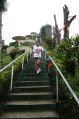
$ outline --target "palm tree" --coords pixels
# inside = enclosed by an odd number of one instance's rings
[[[2,13],[6,11],[7,10],[6,6],[7,8],[7,0],[0,0],[0,70],[1,68],[1,58],[2,46]]]

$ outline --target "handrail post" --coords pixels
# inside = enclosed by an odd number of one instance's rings
[[[14,64],[13,62],[12,67],[11,79],[10,92],[12,90],[13,80],[14,68]]]
[[[28,61],[28,51],[27,53],[27,63]]]
[[[58,72],[56,68],[56,91],[57,103],[58,101]]]
[[[22,70],[24,66],[24,57],[23,55],[22,62]]]

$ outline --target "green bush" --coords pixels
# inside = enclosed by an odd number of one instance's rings
[[[8,92],[10,89],[11,78],[11,74],[12,66],[10,66],[2,72],[0,74],[0,103],[2,103],[2,101],[6,100],[7,95],[8,97]],[[13,85],[14,85],[16,81],[18,76],[22,69],[22,58],[18,59],[14,64],[14,70],[13,81]],[[26,62],[27,58],[26,54],[24,57],[24,64]]]
[[[65,39],[65,41],[60,44],[59,45],[56,50],[57,52],[58,57],[62,60],[63,65],[66,71],[66,72],[70,73],[71,76],[75,76],[75,68],[76,60],[74,47],[72,47],[73,45],[73,39],[72,38],[70,39]]]
[[[74,37],[76,38],[67,39],[57,46],[57,47],[53,52],[45,46],[44,46],[46,51],[47,49],[49,53],[50,51],[50,55],[57,65],[66,79],[69,84],[75,93],[78,97],[79,99],[79,36]],[[58,75],[59,85],[58,83],[59,87],[60,88],[64,91],[65,95],[65,98],[63,112],[64,112],[62,117],[64,117],[64,119],[68,118],[71,119],[73,118],[76,119],[79,117],[79,107],[76,102],[66,85],[65,83],[60,76],[61,75]],[[55,72],[54,68],[53,66],[52,80],[51,78],[52,82],[53,85],[54,83],[54,78],[56,81],[56,72],[55,74],[56,70]],[[73,73],[71,72],[75,71],[75,75],[73,77],[72,75]]]
[[[16,55],[16,50],[14,48],[10,53],[10,55],[12,59],[15,59]]]
[[[50,47],[52,44],[52,38],[50,37],[46,37],[46,42]]]

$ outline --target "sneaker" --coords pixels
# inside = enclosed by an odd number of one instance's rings
[[[41,70],[41,68],[39,68],[39,73]]]
[[[39,70],[37,70],[37,75],[39,72]]]

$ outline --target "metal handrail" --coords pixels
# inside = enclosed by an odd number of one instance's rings
[[[27,52],[27,63],[28,61],[28,52],[30,52],[30,54],[31,54],[30,50],[27,50],[26,52],[21,55],[13,61],[6,66],[0,70],[0,73],[6,69],[11,65],[12,65],[11,78],[10,91],[12,90],[13,81],[14,69],[14,63],[23,56],[22,61],[22,70],[24,66],[24,56]],[[30,55],[30,56],[31,56],[32,55]]]
[[[57,99],[56,99],[58,103],[58,73],[59,73],[66,85],[74,98],[78,105],[79,105],[79,99],[70,86],[66,79],[63,75],[58,67],[52,58],[49,56],[49,57],[51,60],[56,69],[56,91],[57,89],[56,95]],[[46,56],[45,57],[46,59]]]

